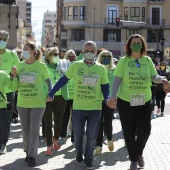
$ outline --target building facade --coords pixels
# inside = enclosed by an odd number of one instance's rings
[[[9,32],[9,38],[7,46],[7,48],[12,50],[13,49],[17,47],[17,37],[18,21],[18,8],[15,3],[14,1],[9,1],[9,3],[6,2],[8,1],[1,1],[0,4],[0,30],[5,30]]]
[[[132,34],[138,33],[145,37],[148,47],[148,54],[152,57],[163,57],[168,60],[170,55],[170,18],[167,12],[170,7],[170,0],[95,0],[63,0],[63,12],[62,23],[64,27],[67,31],[67,49],[73,49],[77,51],[81,51],[84,41],[91,40],[96,41],[98,49],[103,47],[111,51],[115,57],[124,55],[124,47],[126,43],[128,37]],[[120,18],[121,21],[119,27],[116,27],[116,18]],[[61,39],[62,42],[62,36]]]
[[[56,11],[48,11],[44,13],[43,21],[42,32],[42,36],[41,40],[42,42],[41,41],[42,46],[48,47],[55,46],[56,44],[56,37],[55,39],[56,35]]]

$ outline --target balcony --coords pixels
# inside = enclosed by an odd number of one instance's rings
[[[155,4],[156,3],[161,4],[159,3],[164,3],[166,1],[164,0],[148,0],[149,3],[154,3]]]
[[[164,26],[165,24],[165,19],[160,18],[158,19],[148,18],[146,23],[151,25],[154,26]]]

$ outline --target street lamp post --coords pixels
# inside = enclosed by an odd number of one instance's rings
[[[160,38],[160,42],[162,47],[162,60],[164,60],[164,48],[165,38],[163,36],[161,40]]]
[[[95,13],[96,7],[95,6],[93,7],[94,11],[94,19],[93,32],[93,41],[95,41]]]

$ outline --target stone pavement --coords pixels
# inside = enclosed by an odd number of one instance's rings
[[[12,129],[9,141],[7,147],[8,153],[6,154],[0,155],[0,170],[29,170],[33,169],[38,170],[84,170],[85,168],[84,164],[78,165],[76,164],[75,159],[76,154],[71,142],[70,138],[67,138],[66,144],[62,145],[60,150],[54,152],[53,156],[45,156],[44,152],[46,149],[46,143],[44,138],[40,137],[38,154],[37,161],[37,166],[33,168],[29,168],[24,161],[25,155],[22,148],[22,142],[20,122],[16,124],[12,124]],[[159,117],[152,120],[152,132],[146,147],[144,151],[145,162],[146,162],[145,170],[170,170],[170,115],[168,115],[170,110],[165,109],[165,117]],[[124,141],[121,127],[119,119],[113,119],[113,131],[114,147],[115,147],[113,152],[109,152],[106,143],[106,139],[103,147],[103,153],[100,155],[94,156],[94,163],[95,169],[106,170],[128,170],[130,163],[128,160],[128,156],[127,151],[125,146],[124,148]],[[168,107],[170,104],[169,100],[167,100]]]

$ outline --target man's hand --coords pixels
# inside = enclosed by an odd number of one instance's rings
[[[54,99],[49,96],[48,95],[46,101],[48,102],[52,102],[53,100]]]
[[[113,98],[110,98],[107,102],[107,106],[111,108],[116,108],[117,104],[117,99]]]

